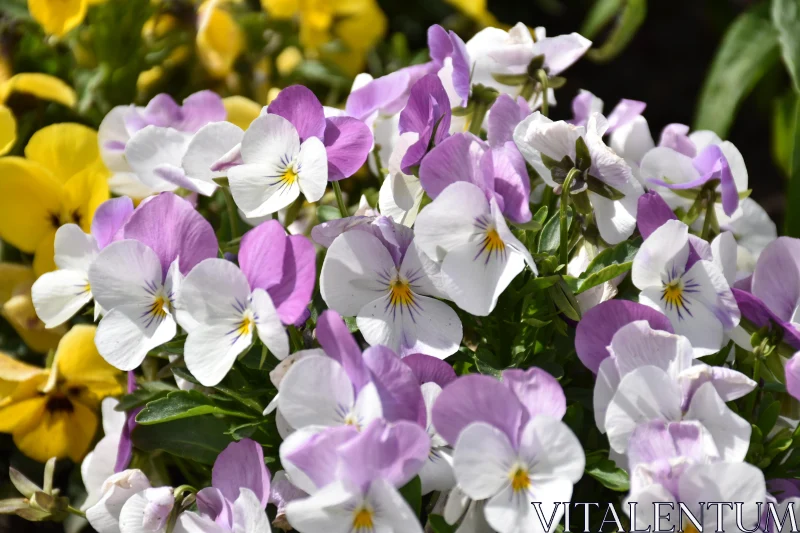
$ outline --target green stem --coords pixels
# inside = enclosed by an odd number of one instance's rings
[[[479,137],[485,117],[488,110],[488,106],[482,102],[478,102],[475,106],[470,122],[468,131]]]
[[[529,101],[533,95],[535,91],[536,85],[535,81],[533,79],[529,78],[521,88],[519,96],[520,96],[527,101]]]
[[[542,88],[542,100],[541,111],[544,116],[548,118],[549,112],[548,89],[548,80],[546,72],[544,70],[540,70],[537,72],[537,76]]]
[[[566,265],[568,261],[569,240],[567,222],[567,211],[570,195],[571,183],[576,175],[580,173],[579,169],[573,168],[568,173],[562,185],[561,199],[559,215],[560,217],[560,239],[559,243],[560,251],[560,264]]]
[[[68,506],[67,509],[68,512],[77,516],[84,518],[86,517],[85,513],[71,506]]]
[[[231,228],[231,238],[236,240],[240,235],[239,230],[237,209],[229,187],[220,187],[223,193],[225,200],[227,212]]]
[[[716,192],[714,189],[708,189],[708,197],[706,209],[706,215],[705,215],[701,237],[706,241],[710,241],[710,235],[714,220],[716,216],[715,210]]]
[[[342,192],[338,181],[332,181],[332,187],[334,191],[338,207],[342,218],[349,217],[347,208],[344,202]]]

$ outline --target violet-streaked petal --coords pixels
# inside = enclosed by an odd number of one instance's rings
[[[357,392],[370,381],[370,374],[355,339],[338,313],[332,310],[326,310],[318,317],[316,332],[317,339],[327,355],[341,364]]]
[[[341,116],[326,119],[326,124],[323,141],[326,149],[328,165],[328,181],[335,181],[352,176],[365,162],[373,145],[374,141],[372,133],[365,123],[356,118]]]
[[[203,260],[217,256],[218,244],[213,228],[194,208],[189,202],[172,193],[162,193],[141,205],[134,212],[124,226],[122,232],[122,238],[138,240],[152,249],[157,255],[161,263],[164,277],[174,260],[179,259],[179,271],[185,275],[197,264]]]
[[[506,94],[500,94],[490,109],[487,121],[487,141],[491,147],[501,146],[508,142],[513,142],[513,136],[514,130],[519,123],[532,112],[527,103],[521,96],[516,99]]]
[[[515,395],[524,407],[531,419],[539,415],[546,415],[556,419],[561,420],[566,412],[566,398],[561,386],[555,378],[544,370],[535,367],[527,370],[513,369],[508,369],[502,372],[502,381]]]
[[[689,138],[688,133],[690,128],[686,125],[676,123],[667,125],[662,131],[659,141],[658,146],[670,148],[691,158],[696,157],[696,149],[695,145]]]
[[[116,235],[134,211],[133,201],[124,195],[123,197],[109,199],[101,204],[96,210],[91,225],[91,234],[95,239],[100,250],[115,240]]]
[[[221,97],[212,91],[208,90],[205,90],[194,93],[185,99],[181,108],[181,119],[176,123],[171,124],[171,127],[186,132],[194,133],[204,126],[212,122],[224,121],[227,117],[227,112],[223,104]]]
[[[426,410],[418,379],[414,373],[392,350],[385,346],[378,345],[368,348],[363,354],[364,363],[370,372],[371,380],[375,385],[379,395],[383,412],[383,417],[391,423],[400,420],[407,420],[425,427],[426,423]]]
[[[304,316],[308,314],[308,307],[313,293],[316,277],[316,253],[313,245],[304,235],[292,235],[287,238],[283,266],[283,274],[279,282],[267,289],[282,322],[287,325],[305,322]]]
[[[732,292],[743,318],[754,324],[758,329],[767,326],[771,328],[775,326],[783,328],[783,341],[790,345],[796,350],[800,350],[800,332],[790,323],[783,320],[769,309],[759,298],[749,293],[733,287]]]
[[[282,89],[278,95],[269,105],[267,111],[272,114],[276,114],[290,121],[297,131],[302,142],[311,137],[316,137],[322,140],[325,134],[326,122],[322,105],[312,91],[302,85],[294,85]]]
[[[465,181],[476,185],[488,196],[494,188],[485,179],[481,161],[489,146],[478,137],[470,133],[458,133],[446,139],[430,151],[422,161],[419,171],[421,185],[427,194],[434,199],[451,184],[460,181]],[[493,172],[488,178],[493,179]],[[490,164],[489,168],[494,170]]]
[[[577,354],[584,365],[597,374],[600,363],[609,356],[608,348],[614,335],[622,326],[637,320],[647,320],[651,328],[674,333],[671,323],[665,315],[647,306],[634,302],[622,300],[609,300],[594,307],[584,314],[576,329],[575,345]]]
[[[418,164],[424,156],[431,141],[436,145],[446,138],[449,132],[452,115],[448,96],[440,79],[436,74],[428,74],[416,82],[411,88],[408,103],[400,114],[399,121],[399,130],[400,134],[410,131],[417,132],[420,136],[419,140],[409,148],[401,164],[403,172],[410,173],[410,168]]]
[[[613,133],[613,131],[629,123],[642,114],[646,107],[646,103],[641,101],[626,99],[621,99],[607,118],[608,124],[607,134]]]
[[[411,79],[409,69],[402,69],[375,79],[350,94],[346,102],[345,113],[360,120],[367,120],[372,114],[380,111],[398,100],[404,99],[409,88]]]
[[[233,502],[238,498],[240,488],[248,488],[254,493],[265,508],[269,498],[271,475],[264,463],[263,449],[260,444],[250,439],[245,438],[240,441],[231,443],[218,455],[212,470],[212,486],[218,489],[228,501]]]
[[[526,413],[524,408],[515,395],[506,385],[489,376],[473,374],[460,377],[445,387],[434,405],[432,413],[432,422],[437,432],[451,445],[455,445],[461,431],[474,422],[485,422],[503,431],[514,446],[518,441],[518,433]]]
[[[456,373],[452,366],[443,360],[426,354],[417,353],[406,356],[402,360],[414,373],[420,385],[431,382],[435,383],[443,388],[448,384],[456,379]]]
[[[267,220],[243,235],[238,256],[240,268],[249,282],[251,290],[261,288],[269,292],[270,288],[278,285],[285,275],[284,271],[286,250],[288,241],[285,231],[278,220]]]
[[[338,447],[338,454],[341,460],[342,474],[365,491],[373,480],[382,479],[399,488],[412,479],[421,469],[428,457],[430,450],[430,440],[425,430],[415,423],[403,421],[390,425],[384,420],[379,419],[374,421],[355,438]]]
[[[722,198],[723,209],[726,215],[731,216],[738,206],[739,202],[738,191],[728,161],[719,145],[711,145],[706,147],[693,161],[695,168],[708,179],[719,179]]]
[[[652,233],[666,222],[670,220],[677,220],[677,217],[660,195],[654,191],[650,191],[639,197],[638,201],[637,220],[637,226],[641,234],[644,239],[648,238]]]
[[[524,160],[513,141],[501,146],[493,148],[486,154],[491,154],[491,166],[493,174],[493,185],[495,194],[502,199],[501,209],[506,218],[516,223],[525,223],[531,220],[532,216],[530,209],[530,180]]]

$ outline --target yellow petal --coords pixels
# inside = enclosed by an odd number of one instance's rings
[[[246,130],[255,118],[257,118],[261,111],[263,106],[245,97],[236,95],[224,98],[223,104],[227,112],[227,121],[232,123],[244,130]]]
[[[67,428],[68,432],[68,455],[74,462],[79,463],[84,457],[89,450],[89,447],[94,438],[98,425],[98,418],[95,412],[91,409],[79,402],[73,402],[74,411],[69,415]]]
[[[44,378],[48,372],[44,369],[26,364],[12,357],[8,354],[0,352],[0,399],[4,399],[14,393],[21,383],[39,377]]]
[[[77,96],[74,90],[67,84],[59,78],[43,73],[20,73],[13,76],[5,83],[0,88],[0,102],[4,102],[13,92],[19,92],[29,94],[43,100],[56,102],[69,107],[73,107],[76,104]]]
[[[0,156],[4,155],[12,150],[17,140],[16,133],[16,121],[14,116],[10,109],[0,103]]]
[[[87,0],[28,0],[28,8],[32,16],[43,28],[47,34],[58,36],[62,36],[81,23],[86,14],[88,4]]]
[[[10,299],[13,295],[23,293],[25,288],[30,286],[35,280],[35,276],[31,267],[14,263],[0,263],[0,304]]]
[[[46,402],[46,397],[40,396],[35,398],[29,399],[9,405],[0,409],[0,432],[6,433],[10,433],[16,430],[28,428],[38,422],[41,418],[43,414]]]
[[[59,343],[55,358],[58,369],[59,376],[66,380],[69,386],[76,385],[87,387],[91,393],[99,399],[109,395],[115,395],[123,392],[119,379],[122,374],[119,370],[107,363],[98,352],[94,340],[96,327],[91,325],[76,325],[66,333]]]
[[[244,38],[241,30],[229,12],[221,7],[219,0],[207,0],[198,8],[199,21],[196,41],[199,57],[203,65],[212,77],[223,78],[230,74],[234,63],[241,53],[244,47]]]
[[[64,188],[65,193],[64,200],[64,210],[62,218],[62,223],[74,222],[80,226],[85,232],[89,233],[94,213],[101,203],[109,199],[108,171],[101,163],[92,166],[78,173],[65,183]]]
[[[261,0],[262,7],[272,18],[279,19],[283,19],[290,18],[300,11],[300,0]]]
[[[98,136],[96,131],[83,125],[72,123],[62,123],[51,125],[41,129],[32,136],[25,149],[25,157],[36,162],[47,168],[60,181],[65,182],[78,173],[95,164],[99,158]]]
[[[2,315],[12,326],[17,332],[28,347],[35,352],[44,353],[56,348],[59,340],[67,330],[63,325],[52,329],[46,329],[43,322],[36,315],[28,289],[28,293],[15,295],[2,306]]]
[[[348,74],[354,75],[363,70],[367,53],[385,34],[388,22],[385,15],[374,1],[364,2],[359,12],[342,18],[334,27],[334,35],[342,41],[347,51],[330,53],[330,58]]]
[[[78,402],[73,402],[72,412],[64,410],[50,412],[46,408],[41,410],[41,419],[38,425],[13,432],[14,441],[18,448],[29,457],[40,462],[46,462],[50,457],[64,458],[68,457],[77,463],[81,460],[87,451],[97,429],[98,422],[96,414]]]
[[[34,274],[37,278],[43,274],[57,269],[54,259],[55,232],[49,232],[40,242],[34,254],[33,267]]]
[[[27,253],[33,253],[42,239],[57,228],[60,223],[56,223],[61,212],[62,194],[61,185],[45,168],[34,162],[18,157],[0,157],[0,238]]]

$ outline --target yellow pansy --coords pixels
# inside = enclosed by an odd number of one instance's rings
[[[0,156],[7,154],[16,143],[16,121],[10,109],[4,105],[12,93],[26,93],[41,99],[56,102],[72,108],[75,104],[77,99],[76,92],[60,79],[46,74],[36,73],[19,73],[6,80],[0,80]]]
[[[497,20],[494,16],[488,9],[486,0],[444,0],[449,4],[453,6],[478,23],[481,27],[500,26]]]
[[[25,149],[25,157],[0,157],[0,237],[23,252],[35,254],[33,266],[36,276],[55,269],[53,257],[55,232],[63,224],[76,223],[88,234],[95,209],[110,196],[106,179],[109,173],[99,156],[97,133],[88,127],[77,124],[63,123],[45,127],[34,134]]]
[[[108,364],[97,352],[94,342],[95,326],[79,325],[72,328],[59,342],[52,368],[43,369],[22,363],[0,352],[0,432],[11,433],[16,446],[29,457],[42,463],[52,457],[63,458],[68,457],[78,463],[86,454],[98,427],[97,409],[103,397],[122,394],[121,372]]]
[[[387,21],[376,0],[262,0],[262,6],[272,17],[278,19],[297,18],[300,26],[300,42],[307,50],[330,58],[348,73],[354,75],[363,68],[367,52],[379,41],[386,31]],[[338,40],[344,50],[336,51],[325,50],[325,45]]]
[[[199,58],[204,67],[211,76],[219,79],[224,78],[230,74],[236,61],[244,49],[245,43],[243,33],[231,14],[224,6],[232,0],[205,0],[198,9],[198,27],[196,41]]]
[[[31,15],[43,28],[46,34],[60,37],[79,25],[85,17],[90,2],[87,0],[28,0],[28,8]]]
[[[13,263],[0,263],[0,313],[12,326],[27,346],[33,351],[43,353],[56,348],[60,339],[67,330],[66,326],[60,326],[50,329],[46,329],[44,324],[36,314],[31,297],[31,287],[35,279],[33,269],[27,266]]]
[[[254,101],[242,96],[237,95],[223,98],[223,104],[227,113],[227,121],[232,123],[244,130],[246,130],[255,118],[259,116],[263,106]]]

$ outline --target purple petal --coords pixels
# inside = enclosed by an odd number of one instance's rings
[[[352,176],[363,165],[367,158],[374,142],[371,130],[360,120],[355,118],[342,116],[326,119],[326,127],[324,133],[324,142],[328,159],[328,181],[335,181]]]
[[[240,488],[246,488],[251,489],[265,508],[269,498],[271,475],[264,462],[263,450],[260,444],[250,439],[245,438],[240,441],[231,443],[220,453],[215,462],[212,471],[212,485],[219,490],[226,499],[231,502],[235,501],[239,496]]]
[[[316,137],[322,140],[325,134],[326,122],[322,105],[312,91],[302,85],[294,85],[282,89],[276,98],[268,105],[268,113],[276,114],[290,121],[296,129],[300,137],[301,142],[310,137]]]
[[[269,291],[273,287],[279,284],[286,274],[284,270],[286,263],[285,256],[287,255],[288,241],[285,230],[277,220],[268,220],[247,232],[242,238],[238,255],[239,265],[250,285],[251,291],[260,288]]]
[[[689,234],[689,254],[685,268],[686,272],[698,261],[702,260],[713,261],[713,255],[710,244],[701,238],[694,235]]]
[[[316,335],[319,342],[326,354],[341,364],[357,391],[370,381],[370,374],[355,339],[339,314],[332,310],[325,310],[318,318],[316,330]]]
[[[789,322],[783,320],[766,306],[764,302],[754,295],[733,287],[732,291],[742,316],[758,328],[762,328],[766,326],[771,328],[775,325],[783,329],[783,341],[788,344],[796,350],[800,350],[800,332]]]
[[[168,127],[177,122],[181,119],[181,112],[180,107],[169,94],[161,93],[152,98],[144,109],[135,108],[125,116],[124,120],[126,128],[131,135],[149,125],[160,127]]]
[[[379,345],[368,348],[363,354],[363,360],[370,372],[371,380],[376,386],[381,402],[383,413],[383,418],[390,422],[401,420],[407,420],[418,424],[424,428],[426,421],[426,409],[419,382],[413,371],[388,347]]]
[[[566,398],[559,382],[551,375],[542,369],[533,367],[525,371],[518,369],[508,369],[502,372],[502,381],[515,395],[527,411],[531,419],[541,414],[561,420],[566,412]]]
[[[372,223],[376,217],[370,216],[353,216],[334,220],[317,225],[312,228],[311,234],[313,241],[324,247],[328,248],[338,236],[345,232],[358,226]]]
[[[471,133],[458,133],[446,139],[440,144],[434,147],[422,161],[419,171],[421,185],[427,194],[434,199],[445,189],[453,183],[461,181],[472,183],[488,194],[493,190],[491,184],[486,181],[484,172],[481,166],[481,161],[488,148],[486,143]],[[493,180],[493,173],[488,173],[488,178]]]
[[[514,130],[519,123],[532,113],[526,101],[520,97],[516,99],[506,94],[499,95],[490,109],[487,121],[487,141],[491,147],[501,146],[508,142],[513,142],[513,136]]]
[[[793,497],[800,497],[800,480],[792,479],[772,479],[767,481],[767,487],[769,494],[773,495],[780,502]]]
[[[586,90],[580,90],[578,94],[573,98],[571,106],[573,114],[573,118],[567,122],[585,127],[589,118],[593,112],[602,112],[603,105],[601,100],[591,92]]]
[[[347,99],[345,110],[347,114],[359,120],[365,120],[374,113],[394,105],[397,101],[407,99],[407,95],[411,82],[410,70],[402,69],[373,80],[366,85],[352,92]]]
[[[575,341],[575,346],[577,354],[584,365],[596,374],[600,364],[609,354],[607,349],[615,333],[622,327],[631,322],[638,320],[647,320],[651,328],[670,332],[674,332],[668,317],[647,306],[626,300],[609,300],[594,307],[585,313],[577,327]]]
[[[441,81],[436,74],[428,74],[416,82],[411,89],[408,103],[401,113],[399,119],[399,130],[400,134],[410,131],[417,132],[420,136],[419,140],[408,149],[401,163],[401,167],[404,172],[410,173],[410,168],[418,164],[426,154],[429,144],[437,145],[447,136],[450,128],[451,114],[449,99]]]
[[[525,163],[514,142],[509,142],[504,145],[490,149],[485,157],[492,166],[494,192],[502,198],[502,212],[510,221],[518,223],[525,223],[531,220],[532,216],[530,209],[530,180]]]
[[[430,54],[431,60],[435,62],[440,67],[445,59],[452,54],[452,44],[447,31],[441,25],[435,24],[429,27],[427,33],[427,42]]]
[[[410,228],[396,223],[391,219],[384,216],[380,216],[367,225],[358,225],[351,229],[358,231],[368,231],[378,238],[384,245],[389,252],[398,268],[401,264],[404,256],[414,237],[413,230]]]
[[[639,425],[633,432],[628,445],[629,468],[632,472],[637,465],[646,465],[655,482],[662,484],[666,489],[674,494],[677,490],[677,481],[685,465],[708,460],[704,451],[704,435],[702,427],[698,422],[668,422],[660,420]],[[683,461],[675,460],[684,457]]]
[[[279,317],[285,325],[303,323],[307,319],[308,307],[313,293],[316,276],[316,252],[312,243],[304,235],[292,235],[287,238],[287,244],[284,257],[283,275],[278,283],[267,290],[277,309]]]
[[[646,103],[639,101],[626,99],[622,99],[615,107],[607,118],[608,122],[608,128],[605,133],[609,134],[632,121],[643,113],[646,107]]]
[[[224,121],[227,117],[227,113],[223,104],[221,97],[212,91],[208,90],[204,90],[195,93],[186,98],[181,109],[181,118],[178,122],[171,124],[171,127],[185,132],[194,133],[204,126],[211,122],[217,122]]]
[[[766,304],[772,312],[785,321],[791,321],[800,300],[800,240],[787,237],[779,237],[764,248],[759,257],[752,278],[752,292]]]
[[[217,256],[218,244],[213,228],[194,208],[189,202],[172,193],[161,193],[138,207],[123,228],[123,238],[137,240],[145,244],[155,251],[161,262],[163,275],[166,274],[172,262],[179,257],[180,272],[185,275],[197,264],[203,260]]]
[[[470,87],[470,70],[468,54],[464,43],[459,36],[452,31],[448,32],[438,25],[431,25],[427,33],[430,56],[437,69],[442,67],[446,59],[450,58],[453,69],[452,76],[453,85],[457,95],[462,98],[461,105],[466,106],[469,97]]]
[[[321,488],[339,478],[339,459],[337,451],[340,446],[355,438],[360,432],[353,426],[348,425],[331,428],[327,428],[321,432],[314,435],[294,449],[287,452],[282,445],[281,450],[281,461],[287,461],[302,471],[317,487]]]
[[[365,491],[373,480],[384,479],[399,488],[416,476],[428,458],[430,450],[430,440],[425,430],[417,424],[401,420],[389,426],[386,421],[379,419],[374,421],[356,437],[339,447],[338,454],[341,460],[342,474]]]
[[[464,428],[474,422],[485,422],[503,431],[515,446],[518,441],[518,433],[526,413],[524,408],[515,395],[508,387],[496,379],[488,376],[473,374],[460,377],[445,387],[435,403],[432,412],[432,422],[437,431],[450,445],[455,445],[459,435]]]
[[[401,359],[414,373],[420,385],[430,382],[436,383],[443,388],[448,384],[456,379],[456,373],[452,366],[446,362],[438,358],[424,354],[418,353],[416,354],[411,354]]]
[[[101,249],[113,242],[116,235],[134,211],[133,201],[129,198],[124,196],[122,197],[109,199],[101,204],[96,210],[91,225],[91,233],[97,242],[99,248]]]
[[[662,131],[658,146],[670,148],[691,158],[696,157],[696,148],[693,142],[688,136],[689,126],[675,123],[667,125]]]
[[[730,217],[738,207],[739,203],[738,191],[729,164],[720,147],[716,145],[709,145],[693,161],[695,168],[710,179],[719,179],[722,198],[723,211]]]
[[[670,220],[678,220],[673,211],[658,193],[653,190],[639,197],[638,201],[637,220],[637,226],[643,238],[646,239],[657,229]]]
[[[212,487],[206,487],[197,492],[196,499],[198,510],[200,514],[208,517],[213,520],[219,525],[228,529],[232,529],[233,517],[232,501],[227,500],[219,489]]]
[[[298,488],[289,480],[284,471],[278,471],[274,476],[271,485],[271,491],[270,502],[276,506],[278,515],[284,514],[286,506],[289,502],[309,496],[304,491]]]

